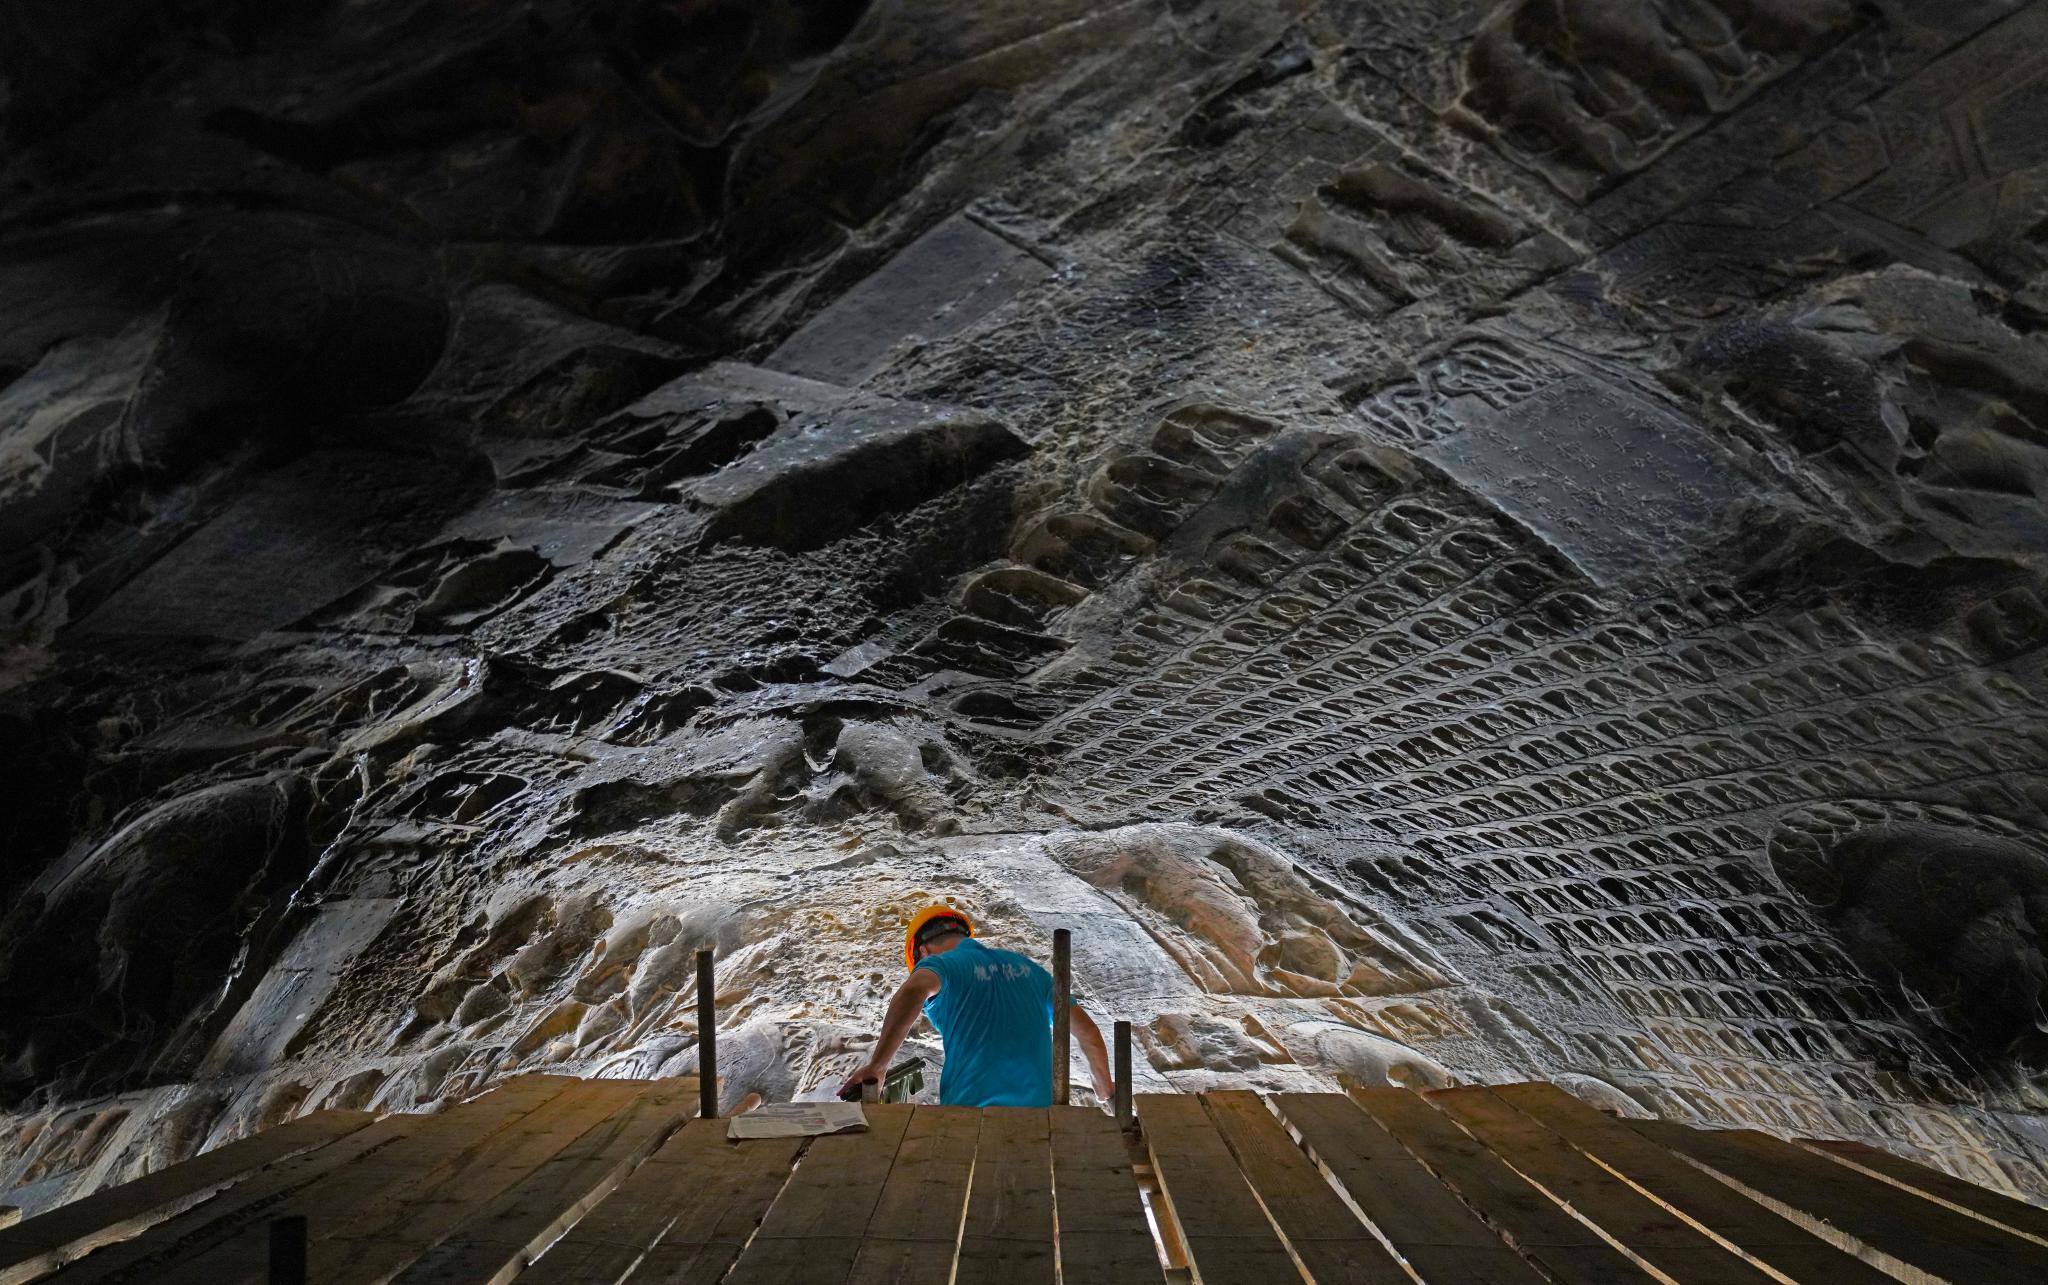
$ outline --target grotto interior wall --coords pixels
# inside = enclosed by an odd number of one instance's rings
[[[943,896],[1027,945],[1070,925],[1086,998],[1139,1028],[1141,1089],[1549,1079],[1615,1111],[1878,1142],[2008,1191],[2048,1195],[2042,933],[2048,922],[2048,67],[2048,4],[2005,0],[1053,0],[1021,6],[914,0],[292,0],[289,4],[12,1],[0,20],[0,1203],[38,1209],[321,1106],[421,1110],[525,1070],[650,1077],[693,1069],[692,953],[715,946],[729,1098],[819,1095],[860,1058],[908,911]]]

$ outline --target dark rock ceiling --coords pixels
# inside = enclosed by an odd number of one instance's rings
[[[400,0],[10,0],[0,15],[0,838],[0,1202],[39,1207],[297,1112],[335,1105],[416,1109],[523,1069],[643,1077],[694,1066],[690,955],[717,946],[730,1097],[811,1093],[850,1063],[888,985],[901,916],[944,895],[1026,942],[1071,924],[1090,1001],[1138,1024],[1150,1082],[1271,1088],[1545,1077],[1614,1108],[1790,1134],[1870,1138],[2007,1190],[2047,1193],[2048,655],[2048,4],[2002,0],[1047,0],[1034,4]]]

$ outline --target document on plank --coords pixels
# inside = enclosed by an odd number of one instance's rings
[[[764,1105],[731,1120],[728,1132],[730,1140],[818,1136],[866,1128],[865,1116],[860,1103],[824,1103],[812,1102]]]

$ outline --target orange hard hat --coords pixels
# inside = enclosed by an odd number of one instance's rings
[[[945,905],[931,905],[917,912],[909,921],[905,935],[905,959],[907,968],[915,969],[917,963],[916,950],[916,940],[921,929],[934,920],[949,918],[958,920],[966,925],[967,935],[974,936],[975,927],[971,917],[961,910]]]

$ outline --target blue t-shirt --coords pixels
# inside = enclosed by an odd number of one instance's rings
[[[941,1034],[945,1057],[940,1084],[940,1102],[945,1105],[1043,1107],[1051,1105],[1051,1029],[1053,978],[1047,969],[1021,953],[985,946],[969,937],[944,953],[922,959],[916,967],[933,971],[942,981],[940,992],[925,1004],[924,1011]]]

